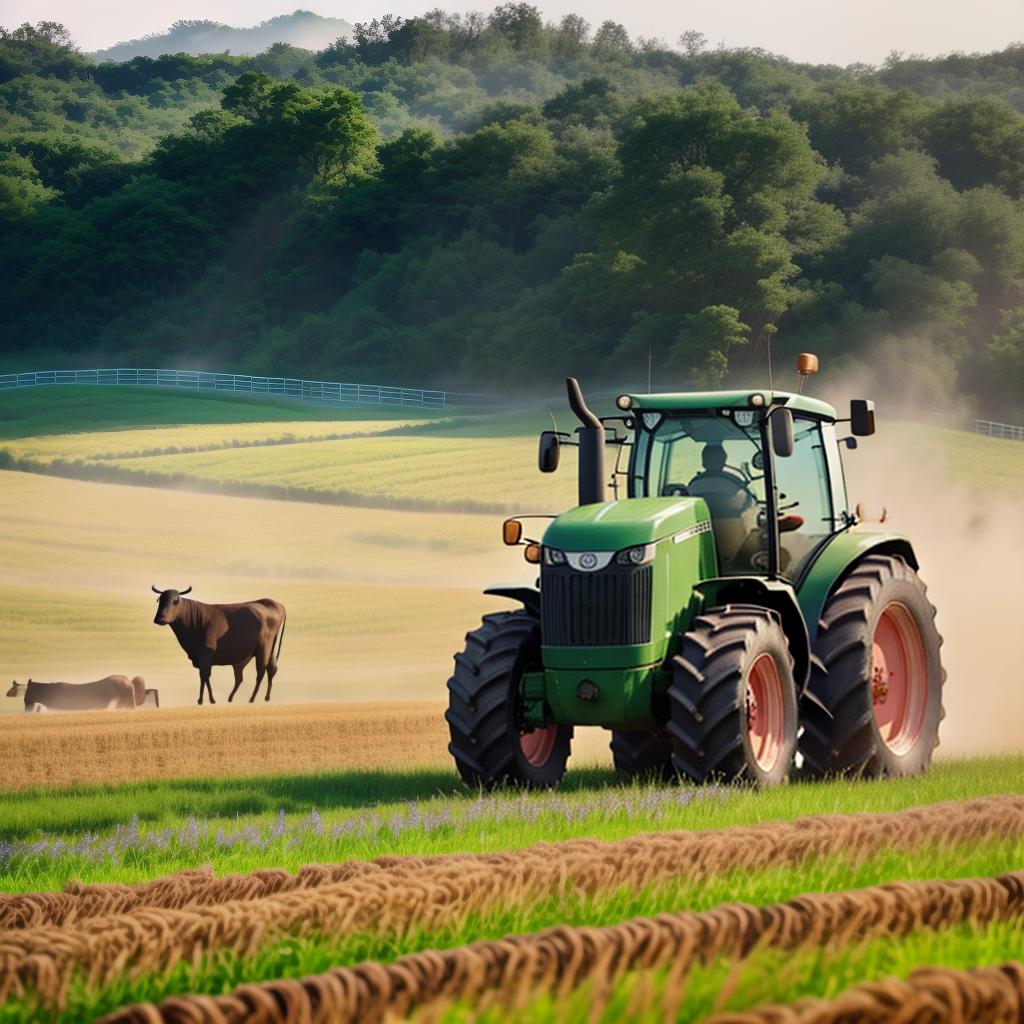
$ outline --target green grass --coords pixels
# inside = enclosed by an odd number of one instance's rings
[[[1024,442],[993,438],[962,431],[943,429],[908,423],[897,423],[880,426],[879,439],[891,430],[897,433],[906,452],[914,451],[934,460],[938,456],[944,460],[949,476],[985,493],[993,489],[1016,491],[1024,490]],[[862,442],[864,448],[854,459],[870,455],[871,438]]]
[[[0,392],[0,440],[59,434],[195,424],[223,424],[288,421],[431,419],[446,412],[411,408],[367,407],[336,408],[274,398],[251,398],[227,394],[191,393],[174,389],[142,387],[62,386]]]
[[[740,1013],[768,1004],[782,1004],[809,997],[832,999],[860,983],[906,978],[919,967],[930,966],[963,970],[1023,959],[1024,922],[1018,920],[978,928],[964,924],[945,931],[916,933],[902,938],[887,937],[834,949],[813,948],[795,951],[760,950],[741,963],[725,959],[692,970],[682,990],[670,983],[668,970],[636,972],[617,982],[610,994],[597,992],[593,986],[584,986],[562,1000],[549,996],[531,1001],[516,1011],[514,1019],[546,1024],[615,1024],[626,1019],[637,1024],[662,1024],[666,1019],[666,996],[672,991],[675,1014],[668,1019],[697,1022],[717,1013]],[[481,1013],[473,1006],[457,1005],[429,1019],[449,1023],[501,1024],[510,1019],[508,1010],[495,1008]]]
[[[478,796],[458,784],[453,772],[300,775],[134,783],[129,785],[7,792],[0,796],[2,837],[34,839],[42,833],[72,837],[84,832],[108,835],[115,824],[125,824],[135,815],[144,829],[183,828],[191,815],[210,824],[210,835],[193,846],[174,845],[168,849],[142,849],[96,860],[67,853],[55,860],[44,854],[17,855],[0,874],[0,890],[21,891],[59,888],[72,877],[84,882],[139,881],[174,871],[209,864],[219,873],[273,866],[294,870],[307,863],[331,862],[393,854],[419,855],[520,848],[535,842],[595,836],[611,840],[642,832],[670,829],[708,829],[795,818],[815,814],[897,810],[916,805],[1002,793],[1024,793],[1024,756],[946,762],[917,779],[792,784],[764,792],[744,790],[679,790],[682,800],[671,799],[652,809],[646,805],[644,788],[616,785],[610,772],[594,769],[569,772],[563,789],[551,794]],[[268,827],[281,809],[294,829],[315,809],[323,816],[323,835],[299,826],[294,835],[266,847],[223,848],[213,838],[218,827],[232,832],[257,822]],[[429,828],[409,824],[411,813],[423,820],[448,808],[451,821]],[[345,833],[332,839],[330,829],[341,822],[353,823]],[[532,804],[529,818],[519,809]]]
[[[627,918],[684,910],[701,911],[729,901],[762,904],[783,901],[808,892],[838,891],[880,884],[893,879],[943,879],[988,876],[1018,869],[1024,857],[1024,840],[1019,839],[899,854],[883,849],[866,862],[852,863],[840,857],[823,858],[794,867],[769,867],[761,871],[733,872],[694,884],[682,877],[633,891],[625,888],[588,897],[572,892],[519,903],[513,901],[470,915],[453,925],[431,930],[413,929],[403,934],[314,935],[273,941],[250,958],[221,953],[196,965],[182,965],[165,974],[154,973],[137,980],[121,980],[96,992],[78,981],[72,987],[68,1020],[87,1019],[129,1002],[157,1000],[185,991],[219,994],[243,983],[322,972],[334,966],[371,960],[389,961],[410,952],[458,946],[474,941],[536,931],[559,924],[592,927],[615,924]],[[781,975],[792,985],[799,979],[813,986],[829,982],[828,962],[835,957],[843,986],[878,966],[870,955],[862,959],[863,947],[832,953],[801,952],[802,970]],[[754,979],[735,1008],[777,998],[791,998],[789,989],[771,989],[772,980],[792,955],[757,953],[744,968]],[[709,1012],[704,1000],[715,998],[731,965],[722,963],[694,972],[694,1011]],[[554,1006],[546,999],[537,1004],[542,1019],[557,1021],[584,1019],[585,993]],[[29,1000],[8,1005],[5,1020],[31,1020],[39,1009]],[[958,929],[956,949],[984,939],[965,929]],[[905,961],[908,970],[918,962],[911,938]],[[900,949],[897,943],[882,942],[883,947]],[[630,991],[628,980],[616,998]],[[943,943],[934,936],[925,936],[925,941]],[[1020,926],[1007,927],[1020,937]],[[803,991],[825,991],[814,986]]]

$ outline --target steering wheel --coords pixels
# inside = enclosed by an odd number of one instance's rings
[[[687,485],[677,483],[663,485],[662,492],[662,496],[677,497],[684,497],[691,496]]]

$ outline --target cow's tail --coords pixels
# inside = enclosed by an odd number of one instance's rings
[[[284,610],[283,614],[281,627],[277,637],[277,651],[274,657],[275,665],[279,659],[283,643],[283,638],[285,630],[287,614]]]
[[[134,693],[134,702],[136,707],[142,706],[146,698],[146,692],[145,681],[143,677],[137,676],[131,680]]]

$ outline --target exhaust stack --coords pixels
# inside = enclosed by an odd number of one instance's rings
[[[578,432],[579,448],[578,502],[581,506],[607,501],[604,464],[604,446],[605,434],[604,427],[600,420],[587,406],[577,379],[570,377],[566,379],[569,405],[583,426]]]

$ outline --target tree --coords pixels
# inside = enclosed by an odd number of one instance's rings
[[[937,158],[940,173],[960,190],[985,185],[995,185],[1017,198],[1024,194],[1024,116],[1014,111],[1003,101],[989,97],[950,100],[923,119],[922,132],[927,149]]]
[[[707,45],[707,38],[704,33],[694,30],[687,30],[681,34],[678,41],[684,52],[688,57],[692,58],[697,56],[704,51]]]
[[[524,2],[507,2],[496,7],[489,17],[488,22],[491,27],[510,42],[515,50],[523,52],[538,52],[543,48],[544,36],[542,16],[538,8]]]
[[[669,354],[671,368],[679,371],[690,386],[703,387],[719,387],[728,375],[730,350],[734,347],[748,344],[751,329],[740,320],[739,310],[725,305],[713,305],[686,317]]]
[[[624,26],[611,20],[605,20],[594,35],[594,48],[596,53],[608,56],[612,56],[630,53],[634,49],[628,33]]]

